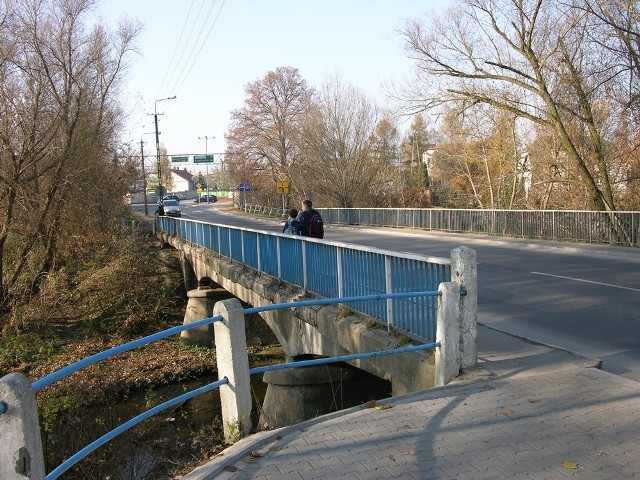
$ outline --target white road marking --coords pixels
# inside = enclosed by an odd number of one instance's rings
[[[529,272],[535,275],[540,275],[558,278],[572,280],[580,282],[588,283],[606,286],[621,289],[628,290],[636,292],[640,292],[640,289],[628,287],[606,283],[593,281],[582,279],[564,276],[550,274],[546,273],[536,272]]]

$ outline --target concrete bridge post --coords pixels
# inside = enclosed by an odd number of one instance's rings
[[[439,289],[441,295],[438,299],[436,341],[441,343],[441,347],[436,348],[435,361],[435,375],[434,386],[441,386],[446,384],[459,374],[461,353],[459,345],[460,329],[458,321],[460,313],[459,305],[460,291],[460,286],[455,282],[445,282],[440,284]]]
[[[213,288],[203,287],[187,291],[188,301],[183,322],[186,325],[209,317],[216,303],[216,297],[219,297],[219,292]],[[209,346],[213,344],[214,334],[214,326],[210,324],[182,331],[180,335],[181,339],[189,343],[207,345]]]
[[[43,452],[37,410],[35,393],[27,377],[19,373],[11,373],[0,379],[0,416],[0,478],[4,480],[23,480],[27,478],[34,480],[40,480],[45,478],[45,472]]]
[[[252,404],[251,399],[249,367],[245,331],[245,320],[242,306],[238,299],[234,298],[217,302],[214,307],[213,315],[223,315],[223,320],[214,323],[214,329],[216,349],[216,357],[219,379],[227,377],[228,383],[220,387],[220,393],[225,441],[229,443],[234,443],[250,433],[251,427],[251,421],[250,417]]]
[[[184,280],[185,288],[188,291],[196,289],[198,286],[198,280],[192,265],[187,255],[183,250],[179,250],[179,258]]]
[[[459,285],[460,289],[467,293],[460,296],[460,315],[459,319],[460,331],[461,368],[468,369],[475,367],[477,363],[477,255],[475,250],[465,246],[461,246],[451,251],[451,279]]]

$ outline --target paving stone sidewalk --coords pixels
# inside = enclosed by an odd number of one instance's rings
[[[548,347],[533,344],[483,327],[479,335],[479,369],[457,383],[378,402],[384,409],[357,407],[275,431],[256,434],[231,447],[207,464],[183,478],[187,480],[221,479],[296,480],[324,479],[365,480],[397,478],[408,479],[605,479],[640,478],[640,384],[593,368],[594,362]]]

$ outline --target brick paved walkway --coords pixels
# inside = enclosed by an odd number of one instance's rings
[[[231,447],[207,464],[183,478],[187,480],[204,479],[308,480],[313,479],[367,480],[392,478],[413,479],[605,479],[640,478],[640,384],[587,366],[589,362],[562,351],[527,343],[493,331],[480,354],[481,368],[468,379],[448,386],[389,399],[387,409],[353,408],[279,430],[254,435]]]

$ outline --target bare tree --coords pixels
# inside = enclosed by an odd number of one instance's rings
[[[324,85],[320,92],[316,109],[310,110],[304,132],[305,151],[305,162],[301,169],[305,194],[332,205],[348,208],[360,205],[369,205],[381,193],[389,163],[387,158],[374,155],[374,149],[371,141],[374,135],[378,121],[377,108],[363,93],[335,77]]]
[[[108,33],[100,24],[88,30],[85,20],[93,3],[89,0],[26,1],[5,3],[7,15],[0,25],[2,42],[13,47],[4,54],[0,70],[0,238],[0,303],[4,308],[20,287],[34,293],[42,280],[61,260],[61,241],[79,236],[65,220],[91,211],[97,205],[116,205],[122,193],[122,176],[115,173],[120,167],[114,155],[119,114],[114,98],[128,54],[139,27],[124,22],[116,33]],[[99,224],[93,216],[86,216],[83,230],[86,234],[92,227],[105,228],[106,224]],[[89,198],[85,192],[98,184],[99,196]]]
[[[313,95],[313,91],[295,68],[289,67],[280,67],[273,71],[268,72],[263,78],[245,86],[246,97],[244,106],[232,112],[230,129],[226,135],[227,145],[227,156],[232,163],[246,160],[252,162],[258,158],[267,169],[272,177],[280,173],[290,176],[292,171],[300,157],[299,144],[298,139],[302,122],[306,114],[307,109]]]
[[[610,107],[609,89],[622,70],[610,62],[602,62],[601,48],[588,36],[592,18],[584,10],[546,0],[527,1],[513,0],[465,0],[441,18],[435,18],[427,25],[417,21],[408,23],[405,30],[407,52],[416,63],[417,79],[405,94],[410,106],[417,110],[434,108],[453,103],[464,111],[482,103],[509,112],[512,116],[527,120],[553,132],[575,168],[576,177],[566,180],[580,183],[596,209],[616,210],[615,191],[610,176],[611,159],[616,154],[608,147],[611,136],[609,120],[620,113]]]
[[[640,14],[638,2],[625,0],[583,0],[572,3],[578,9],[582,9],[587,12],[595,25],[586,32],[595,44],[600,46],[605,58],[616,68],[616,74],[614,79],[617,84],[620,102],[629,109],[637,122],[640,117]]]

